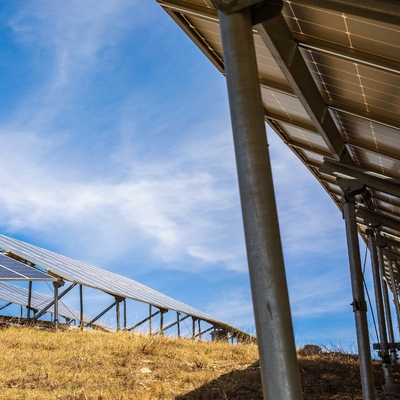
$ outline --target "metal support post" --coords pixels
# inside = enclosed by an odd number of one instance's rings
[[[127,310],[126,303],[126,299],[125,297],[123,301],[124,305],[124,314],[123,318],[124,318],[123,324],[124,328],[122,329],[126,330],[127,328]]]
[[[54,311],[54,328],[57,330],[59,326],[58,315],[58,290],[61,285],[58,281],[54,281],[56,282],[53,282],[54,290],[54,303],[53,307]]]
[[[165,311],[161,309],[160,310],[160,329],[159,331],[160,335],[163,335],[164,321],[164,313]]]
[[[198,336],[200,340],[201,338],[201,321],[202,320],[198,319]]]
[[[363,278],[359,248],[358,236],[355,209],[355,201],[354,196],[348,197],[345,192],[342,197],[343,211],[345,222],[351,281],[353,300],[352,304],[354,313],[356,329],[357,341],[360,364],[360,369],[362,385],[363,400],[375,400],[375,391],[369,337],[367,317],[367,308],[364,295]]]
[[[388,260],[388,264],[390,276],[392,287],[392,292],[394,297],[394,301],[396,313],[399,332],[400,332],[400,308],[398,294],[398,285],[395,280],[393,268],[393,264],[392,263],[396,260],[392,257],[388,256],[386,256]]]
[[[115,297],[116,316],[116,330],[117,332],[120,331],[120,305],[121,299],[117,297]]]
[[[379,265],[380,273],[380,278],[382,290],[384,305],[386,316],[387,329],[389,342],[391,343],[395,343],[395,339],[390,304],[388,290],[386,281],[384,277],[384,272],[385,268],[383,258],[383,254],[382,249],[379,245],[377,248]],[[392,366],[397,367],[397,350],[391,347],[389,351],[390,351]]]
[[[149,308],[149,334],[152,335],[152,306],[150,303]]]
[[[380,356],[382,360],[382,365],[385,381],[383,388],[384,391],[392,391],[394,387],[394,381],[392,372],[391,361],[388,346],[384,306],[382,295],[382,291],[379,267],[375,234],[374,229],[367,229],[369,252],[370,250],[372,273],[374,287],[379,333]]]
[[[180,314],[181,313],[177,312],[177,335],[179,339],[181,334],[180,331]]]
[[[195,339],[195,329],[196,327],[195,322],[196,320],[193,316],[192,318],[192,339]]]
[[[83,289],[82,285],[79,285],[80,304],[80,329],[83,329],[84,327],[84,319],[83,302]]]
[[[33,282],[31,281],[29,281],[28,292],[28,297],[27,314],[27,319],[28,323],[30,322],[31,314],[31,310],[32,292],[32,286]]]
[[[302,395],[285,272],[268,147],[254,43],[251,17],[249,7],[229,14],[219,11],[219,17],[234,142],[247,253],[259,351],[264,399],[300,400]]]

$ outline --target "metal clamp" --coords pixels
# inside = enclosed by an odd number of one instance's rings
[[[349,305],[353,306],[353,312],[360,311],[367,311],[367,305],[366,301],[362,300],[361,300],[354,298],[352,303]]]

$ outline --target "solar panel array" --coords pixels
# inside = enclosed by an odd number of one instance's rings
[[[281,16],[254,26],[254,37],[259,73],[259,78],[266,121],[311,172],[328,193],[341,211],[342,191],[336,179],[338,175],[321,168],[325,160],[344,160],[343,163],[397,184],[400,178],[400,3],[367,2],[351,0],[347,2],[328,0],[285,0]],[[156,0],[204,53],[220,72],[224,73],[224,65],[218,16],[211,0]],[[367,208],[400,222],[400,194],[380,189],[369,183],[364,193],[356,197],[357,209]],[[400,228],[383,222],[380,235],[397,240],[388,247],[400,256]],[[363,217],[357,217],[359,231],[365,242],[367,225]],[[386,265],[386,280],[390,282],[389,270]],[[395,264],[396,273],[400,271],[400,267]]]
[[[69,281],[86,286],[101,290],[115,296],[131,299],[150,304],[163,309],[178,311],[211,323],[237,330],[220,320],[163,294],[131,279],[67,257],[0,234],[0,248],[1,248],[35,264]]]
[[[29,291],[22,287],[10,284],[4,282],[0,282],[0,300],[27,307],[28,305],[28,299]],[[41,310],[53,300],[53,297],[32,291],[31,298],[31,308],[37,310]],[[58,313],[60,316],[74,320],[80,320],[80,311],[66,305],[62,301],[58,301]],[[86,323],[90,322],[92,318],[84,313],[83,318]],[[54,309],[52,305],[48,310],[48,312],[54,314]]]
[[[3,254],[0,254],[0,281],[8,280],[15,281],[21,280],[26,281],[32,281],[36,280],[45,281],[52,281],[56,280],[56,279],[42,272],[35,268],[22,263],[7,256]]]

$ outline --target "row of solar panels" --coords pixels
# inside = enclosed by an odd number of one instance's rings
[[[218,327],[224,328],[233,333],[243,337],[251,336],[210,315],[176,300],[131,279],[67,257],[0,234],[0,248],[8,255],[0,254],[0,280],[57,280],[32,266],[39,266],[47,272],[70,282],[100,290],[117,297],[130,299],[152,305],[164,310],[173,310],[204,321]],[[7,286],[4,282],[0,288],[0,299],[27,306],[28,294],[26,289]],[[62,306],[62,316],[73,319],[79,319],[79,312],[71,308],[69,312]],[[40,294],[40,302],[31,306],[35,308],[51,301],[49,297]],[[90,318],[86,316],[84,322],[89,322]],[[39,295],[35,293],[35,299],[39,300]],[[29,265],[19,262],[25,260]]]
[[[0,279],[0,300],[25,307],[28,307],[28,303],[29,293],[28,289],[18,286],[3,282]],[[52,302],[53,297],[33,291],[32,290],[30,304],[31,309],[39,311],[46,307],[46,306]],[[67,305],[60,301],[58,303],[58,314],[64,318],[77,321],[80,320],[80,312],[74,308]],[[85,323],[89,323],[92,318],[84,313],[83,315],[83,319]],[[54,306],[51,306],[47,311],[52,314],[54,314]]]
[[[364,180],[366,190],[357,197],[357,221],[360,234],[366,242],[368,225],[361,214],[368,210],[376,211],[382,236],[396,240],[390,248],[400,260],[400,196],[399,192],[400,162],[400,3],[395,1],[284,0],[281,14],[254,26],[254,37],[260,86],[266,121],[316,178],[341,210],[342,190],[336,178],[340,176],[354,180],[357,172],[380,178],[383,182],[398,186],[396,191],[390,191]],[[204,53],[220,72],[224,73],[225,69],[218,15],[212,0],[157,0],[170,16]],[[324,168],[326,161],[336,160],[337,164],[332,170]],[[386,264],[386,279],[390,283],[390,274]],[[339,166],[348,168],[345,173],[339,173]],[[395,271],[400,273],[400,267],[395,263]]]

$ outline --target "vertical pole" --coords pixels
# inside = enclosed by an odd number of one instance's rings
[[[152,312],[152,306],[150,303],[149,308],[149,317],[150,315],[149,324],[149,334],[152,335],[152,316],[151,318]]]
[[[116,330],[117,332],[120,331],[120,303],[121,299],[117,297],[115,297],[116,315]]]
[[[53,282],[54,292],[54,307],[53,305],[54,311],[54,328],[57,330],[59,326],[58,315],[58,289],[60,286],[58,282]]]
[[[163,335],[164,319],[164,310],[162,309],[160,309],[160,331],[159,329],[160,335]]]
[[[180,331],[180,315],[178,311],[177,313],[177,334],[179,339],[181,334]]]
[[[83,330],[84,326],[84,319],[83,302],[83,289],[82,285],[79,285],[80,303],[80,329]]]
[[[376,242],[375,233],[371,228],[367,230],[369,248],[371,259],[372,275],[373,279],[377,314],[379,333],[379,338],[380,356],[382,359],[382,367],[385,380],[384,391],[393,389],[394,382],[392,372],[390,355],[389,355],[384,306],[383,302],[382,291],[379,267]]]
[[[200,340],[201,338],[201,321],[202,320],[198,319],[198,334]]]
[[[192,317],[192,339],[195,339],[195,326],[196,328],[195,321],[196,321],[194,317]]]
[[[364,295],[363,278],[359,248],[357,226],[355,212],[355,201],[354,196],[349,197],[345,193],[342,198],[343,210],[343,214],[345,221],[346,232],[350,271],[353,300],[352,304],[354,313],[356,329],[357,341],[360,364],[360,369],[362,384],[363,400],[375,400],[374,378],[373,378],[371,354],[367,318],[367,308]]]
[[[32,292],[32,281],[29,281],[28,294],[28,300],[27,313],[27,317],[28,323],[30,322],[31,314],[31,310]]]
[[[250,12],[249,7],[229,14],[219,11],[219,17],[234,142],[244,228],[258,343],[264,399],[274,399],[297,400],[302,398],[302,394],[287,287],[271,169],[256,58]]]
[[[128,329],[127,328],[127,310],[126,303],[126,299],[125,297],[123,301],[124,303],[124,323],[123,321],[124,330]]]
[[[392,264],[395,260],[396,259],[389,256],[387,256],[390,275],[391,282],[392,286],[392,291],[394,298],[395,307],[396,313],[399,332],[400,332],[400,310],[397,285],[394,276],[393,268],[393,264]]]
[[[391,311],[387,285],[384,275],[385,268],[383,259],[383,255],[382,248],[378,246],[377,250],[378,252],[378,258],[380,270],[380,277],[382,289],[384,303],[386,316],[387,327],[388,337],[389,342],[393,345],[395,341]],[[390,347],[390,352],[392,364],[393,366],[397,366],[397,352],[395,348]]]

